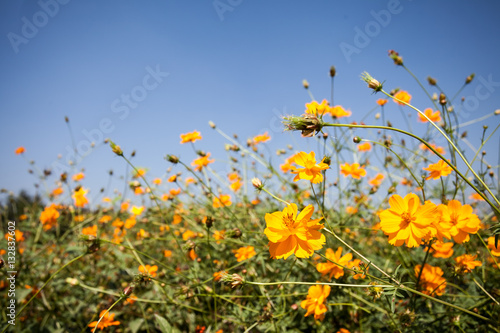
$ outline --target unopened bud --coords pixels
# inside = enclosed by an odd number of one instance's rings
[[[437,81],[437,80],[429,76],[427,79],[427,80],[429,84],[429,85],[434,86],[436,85]]]
[[[353,142],[357,144],[361,142],[361,138],[357,136],[356,135],[353,139]]]
[[[128,286],[124,289],[123,294],[127,296],[130,296],[133,292],[134,287],[131,285],[129,286]]]
[[[262,191],[263,185],[261,180],[257,178],[253,178],[251,181],[253,186],[257,189]]]
[[[331,164],[331,157],[329,156],[325,156],[322,161],[324,163],[328,165],[329,167]]]
[[[303,87],[306,89],[310,88],[309,87],[309,84],[307,80],[304,79],[302,82]]]
[[[167,160],[172,163],[175,164],[177,164],[179,162],[179,158],[177,156],[173,155],[168,155],[166,156],[166,160]]]
[[[474,79],[475,75],[475,73],[473,73],[467,77],[465,81],[465,84],[469,84]]]
[[[110,139],[109,144],[110,142],[110,146],[112,150],[115,154],[119,156],[123,156],[123,152],[121,148],[112,141]]]
[[[446,96],[444,93],[440,93],[439,98],[439,103],[442,105],[446,105],[447,101]]]
[[[216,127],[215,123],[211,121],[209,121],[209,126],[213,129],[217,128]]]
[[[330,69],[330,75],[332,78],[335,77],[336,73],[336,70],[334,66],[331,66]]]
[[[66,115],[65,117],[65,122],[68,123],[69,123],[69,119]]]
[[[500,109],[498,109],[494,111],[495,116],[496,115],[500,115]]]

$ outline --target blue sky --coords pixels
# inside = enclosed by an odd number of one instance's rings
[[[467,75],[474,72],[477,78],[459,95],[466,97],[467,103],[458,116],[462,123],[490,114],[500,107],[499,3],[495,1],[474,2],[466,1],[264,1],[260,0],[180,1],[115,1],[42,0],[38,1],[4,1],[0,3],[0,73],[0,113],[2,128],[0,132],[1,176],[0,187],[16,193],[23,188],[34,194],[37,177],[27,173],[31,159],[40,170],[51,168],[56,175],[64,166],[72,175],[84,167],[86,176],[83,184],[96,197],[100,188],[108,186],[108,171],[112,169],[115,175],[109,189],[123,190],[123,181],[118,178],[126,172],[125,163],[100,142],[107,136],[119,144],[127,154],[136,149],[135,165],[149,168],[150,177],[162,177],[170,165],[163,159],[166,153],[177,154],[189,164],[195,156],[190,146],[179,145],[179,135],[196,129],[202,132],[203,140],[196,143],[196,148],[211,152],[218,162],[213,168],[225,173],[227,169],[224,139],[208,126],[208,120],[213,121],[228,134],[237,133],[242,140],[267,131],[273,136],[267,147],[272,152],[290,143],[305,150],[316,148],[315,142],[301,139],[298,134],[282,133],[278,117],[283,114],[301,114],[310,98],[300,82],[308,79],[315,99],[330,98],[329,66],[336,65],[335,101],[354,112],[349,121],[358,121],[374,107],[376,98],[359,78],[362,71],[367,71],[385,84],[387,90],[400,87],[413,95],[412,103],[423,110],[431,104],[413,79],[387,57],[387,50],[394,49],[402,55],[406,64],[426,86],[425,78],[429,75],[436,77],[442,89],[452,96],[461,86]],[[87,152],[90,139],[97,144],[74,168],[69,168],[65,161],[73,158],[71,137],[64,120],[65,115],[69,117],[75,143],[82,153]],[[490,164],[497,166],[498,134],[487,147]],[[467,127],[471,144],[478,146],[481,123]],[[395,105],[390,105],[394,126],[406,128]],[[18,145],[26,148],[25,158],[13,154]],[[499,117],[489,117],[487,123],[493,129],[499,122]],[[49,190],[55,188],[53,176],[46,185]],[[415,124],[415,130],[425,130],[425,125]],[[364,122],[375,123],[374,117],[368,117]]]

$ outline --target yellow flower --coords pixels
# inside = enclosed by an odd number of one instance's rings
[[[338,105],[337,106],[331,107],[329,110],[330,113],[332,117],[337,118],[347,117],[351,115],[352,113],[352,112],[347,110],[347,112],[342,106]]]
[[[51,193],[52,196],[56,197],[60,195],[64,192],[63,188],[59,187],[57,188],[55,188]]]
[[[194,142],[202,139],[201,133],[195,130],[195,131],[183,134],[180,135],[181,140],[180,143],[182,144],[190,142]]]
[[[423,170],[429,171],[430,173],[426,180],[431,179],[438,179],[445,176],[449,175],[453,170],[451,167],[442,160],[439,160],[438,162],[434,164],[430,164],[427,168],[423,168]]]
[[[370,179],[368,183],[372,186],[380,186],[382,182],[385,177],[382,173],[378,173],[375,178]]]
[[[432,108],[428,108],[424,110],[424,113],[431,121],[436,122],[440,122],[441,120],[440,111],[436,110],[437,111],[433,112]],[[428,122],[427,118],[426,118],[421,114],[419,112],[418,116],[418,120],[423,123]]]
[[[422,293],[432,296],[434,294],[438,296],[442,295],[446,286],[446,279],[441,276],[444,274],[441,268],[437,267],[430,266],[429,264],[425,264],[422,273],[421,272],[420,284],[419,284],[422,289]],[[415,272],[415,276],[418,277],[421,269],[421,265],[417,265],[414,270]]]
[[[352,164],[346,163],[340,166],[341,169],[341,173],[346,177],[350,175],[351,176],[355,179],[359,179],[362,177],[366,176],[366,171],[362,166],[361,168],[359,163],[354,163]]]
[[[493,256],[500,256],[500,240],[497,247],[495,247],[495,237],[493,236],[488,238],[488,244],[487,246]]]
[[[216,197],[213,198],[213,207],[216,208],[220,208],[226,206],[230,206],[232,203],[230,195],[227,195],[221,194],[218,198]]]
[[[145,175],[147,171],[143,168],[136,168],[138,169],[134,170],[133,174],[133,178],[139,178]]]
[[[380,106],[382,106],[386,104],[387,103],[387,99],[381,99],[383,98],[379,99],[375,102]]]
[[[452,242],[445,242],[447,243],[441,242],[437,242],[439,243],[434,243],[431,247],[430,253],[436,258],[449,258],[453,255],[454,251],[452,247],[453,247],[454,243]]]
[[[75,201],[75,206],[78,207],[85,207],[86,204],[88,204],[88,200],[85,196],[88,192],[88,191],[82,188],[79,188],[72,196],[72,197]]]
[[[317,115],[315,116],[320,116],[328,112],[329,112],[330,106],[329,108],[329,103],[325,98],[320,105],[317,101],[313,101],[310,103],[306,103],[305,107],[306,107],[305,113],[308,114]]]
[[[153,266],[147,265],[141,265],[139,268],[139,272],[143,275],[145,276],[156,277],[157,273],[158,267],[157,265],[151,265]]]
[[[314,318],[317,320],[323,320],[324,317],[327,310],[325,303],[327,298],[330,293],[331,287],[327,285],[314,285],[309,288],[308,294],[305,300],[301,302],[301,307],[307,310],[305,317],[314,314]]]
[[[115,321],[114,318],[115,314],[110,313],[106,310],[102,310],[99,316],[99,317],[102,318],[98,325],[98,321],[95,321],[89,324],[88,327],[93,327],[97,326],[98,329],[102,330],[107,327],[120,325],[120,321]]]
[[[321,249],[326,242],[325,237],[319,230],[324,226],[318,223],[321,219],[310,220],[315,208],[311,205],[305,207],[304,210],[297,215],[298,211],[297,206],[293,203],[284,208],[282,212],[278,211],[271,214],[266,214],[265,217],[267,227],[264,232],[269,240],[269,249],[271,258],[278,259],[282,258],[286,259],[293,254],[299,258],[307,258],[311,256],[315,250]]]
[[[315,154],[312,150],[309,154],[302,152],[299,153],[295,156],[294,161],[297,165],[304,167],[302,168],[294,168],[291,172],[296,175],[294,181],[301,179],[308,180],[315,184],[323,181],[323,176],[321,172],[329,168],[329,166],[323,162],[324,158],[319,164],[316,164]]]
[[[245,247],[240,247],[239,249],[235,250],[233,250],[233,253],[235,253],[235,257],[236,257],[238,262],[248,259],[256,255],[256,254],[255,250],[253,246],[247,246]]]
[[[412,96],[405,91],[401,90],[394,95],[395,98],[400,100],[409,104]],[[400,102],[400,101],[395,100],[393,101],[400,105],[405,105],[405,104]]]
[[[451,236],[455,242],[459,243],[468,242],[470,238],[468,234],[475,234],[480,228],[481,223],[477,215],[473,213],[472,207],[469,205],[463,205],[457,200],[450,200],[447,205],[440,204],[438,208],[441,212],[441,217],[440,224],[446,229],[448,229]]]
[[[380,225],[381,229],[389,238],[390,245],[400,246],[405,244],[409,247],[416,247],[420,245],[422,239],[430,232],[429,227],[434,219],[438,218],[438,213],[434,204],[428,201],[422,206],[417,195],[410,193],[403,198],[397,194],[392,196],[389,200],[390,208],[382,211],[379,215],[381,221]]]
[[[372,148],[371,144],[369,142],[365,142],[363,143],[362,143],[357,146],[358,150],[358,151],[362,152],[366,151],[370,151]]]
[[[40,222],[41,222],[43,226],[43,230],[49,230],[57,225],[57,220],[60,215],[60,214],[57,209],[58,206],[56,204],[52,204],[49,206],[45,207],[44,211],[41,213],[40,218]]]
[[[79,181],[83,179],[84,179],[85,176],[84,173],[80,172],[81,173],[78,173],[72,176],[72,179],[75,181]]]
[[[211,153],[208,153],[204,156],[202,156],[194,160],[191,164],[193,166],[195,166],[195,170],[197,171],[201,171],[203,167],[205,167],[209,164],[214,162],[216,160],[209,160],[210,154]]]
[[[482,265],[481,261],[476,261],[477,255],[473,255],[465,254],[464,255],[457,257],[454,259],[457,264],[457,271],[466,273],[470,273],[475,267],[478,267],[483,266]]]
[[[93,226],[83,228],[82,230],[82,234],[86,235],[91,236],[97,237],[97,225],[93,225]]]
[[[143,206],[139,206],[139,207],[134,205],[133,207],[132,205],[131,212],[132,214],[137,216],[141,214],[142,214],[143,210],[144,212],[145,207]]]
[[[252,140],[252,144],[254,144],[255,145],[259,143],[263,143],[269,141],[271,138],[268,133],[268,132],[263,133],[265,134],[256,135]]]
[[[294,163],[295,158],[298,154],[298,153],[288,157],[285,161],[285,163],[280,165],[280,169],[281,169],[283,173],[286,173],[293,169],[292,163]]]
[[[153,184],[157,185],[161,185],[162,181],[162,179],[160,178],[156,178],[152,180]]]
[[[349,253],[341,257],[342,251],[342,247],[339,247],[335,253],[331,248],[327,248],[325,256],[332,261],[324,263],[318,263],[316,266],[317,269],[323,276],[329,274],[330,280],[333,276],[336,280],[344,275],[344,271],[342,266],[348,266],[348,262],[352,259],[352,253]]]

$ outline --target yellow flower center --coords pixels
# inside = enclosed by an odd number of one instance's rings
[[[401,215],[403,225],[401,226],[403,227],[407,227],[408,225],[416,220],[416,217],[411,215],[411,214],[407,212],[403,212]]]
[[[293,214],[285,214],[287,215],[283,215],[282,222],[285,226],[289,228],[292,227],[295,222],[293,218]]]

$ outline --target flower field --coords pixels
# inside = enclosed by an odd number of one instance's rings
[[[492,112],[475,141],[480,146],[472,154],[462,146],[467,133],[461,129],[457,114],[460,92],[474,80],[474,74],[457,83],[457,92],[444,92],[433,77],[418,83],[429,98],[425,105],[412,105],[412,92],[396,87],[386,87],[385,78],[374,78],[366,72],[361,75],[360,98],[376,94],[376,104],[364,114],[333,103],[336,68],[329,70],[333,93],[316,99],[308,82],[304,80],[304,113],[283,116],[283,130],[295,132],[300,146],[287,145],[274,152],[267,148],[272,136],[267,132],[245,139],[229,135],[213,121],[204,129],[179,134],[180,145],[198,155],[191,161],[165,152],[165,174],[156,175],[136,165],[133,151],[108,137],[105,148],[131,170],[123,183],[128,191],[117,191],[92,202],[85,181],[85,174],[76,163],[72,173],[57,174],[31,166],[36,179],[49,189],[42,197],[10,194],[1,206],[1,222],[4,238],[0,246],[2,262],[0,292],[8,294],[15,278],[15,314],[2,306],[3,331],[32,332],[346,332],[500,332],[500,206],[498,166],[486,164],[484,147],[498,138],[500,111]],[[202,144],[205,136],[218,136],[228,155],[215,156]],[[396,51],[389,51],[389,58],[403,71],[416,78]],[[413,114],[400,123],[391,123],[389,113]],[[225,163],[229,172],[223,174],[213,171],[216,163]],[[421,125],[422,132],[409,130],[405,121]],[[30,152],[21,145],[13,154],[26,157]],[[301,142],[312,143],[315,149],[301,149]]]

